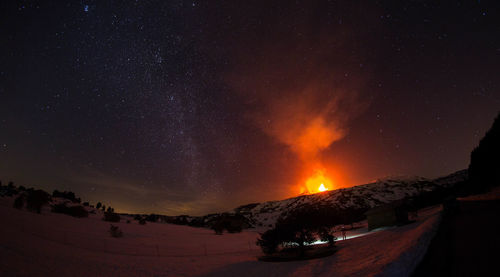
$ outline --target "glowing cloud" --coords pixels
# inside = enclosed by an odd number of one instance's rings
[[[361,74],[350,75],[345,72],[359,72],[359,64],[355,57],[350,61],[352,49],[342,49],[343,41],[339,38],[343,33],[339,32],[339,36],[332,35],[331,30],[323,32],[318,30],[315,35],[307,38],[291,34],[286,41],[280,40],[278,44],[273,40],[266,44],[263,40],[259,42],[259,47],[253,48],[244,47],[245,51],[239,55],[238,65],[226,76],[234,90],[239,92],[249,108],[247,115],[262,131],[288,147],[298,158],[303,165],[303,172],[297,175],[297,185],[302,193],[316,193],[322,183],[325,189],[334,189],[333,183],[328,177],[326,170],[321,161],[321,153],[347,134],[346,122],[366,108],[369,104],[358,95],[364,82]],[[329,45],[339,45],[333,52]],[[323,182],[317,182],[318,176],[322,176]]]

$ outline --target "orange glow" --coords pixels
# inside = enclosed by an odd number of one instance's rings
[[[338,140],[344,136],[344,133],[336,127],[334,123],[327,123],[323,117],[318,117],[303,125],[300,129],[300,132],[287,136],[287,142],[291,147],[294,152],[298,153],[303,160],[314,159],[319,152],[325,149],[333,142]]]
[[[310,194],[314,193],[321,192],[333,189],[333,184],[332,180],[325,175],[325,171],[323,170],[315,170],[315,173],[305,181],[305,190],[301,190]]]

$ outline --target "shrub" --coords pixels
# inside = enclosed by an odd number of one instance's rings
[[[18,209],[22,209],[24,205],[25,200],[25,196],[26,195],[22,194],[20,195],[16,198],[14,202],[13,207]]]
[[[224,230],[224,226],[221,224],[217,223],[212,226],[212,230],[214,230],[216,235],[222,235]]]
[[[222,234],[225,229],[230,233],[238,233],[242,231],[244,227],[250,227],[251,225],[246,217],[240,214],[221,214],[213,219],[211,229],[213,229],[216,234]]]
[[[14,185],[13,182],[9,182],[7,186],[6,186],[2,189],[3,193],[3,196],[10,196],[17,195],[19,192]]]
[[[57,204],[52,207],[52,212],[66,214],[71,216],[80,218],[84,217],[88,217],[88,211],[82,206],[72,206],[68,207],[64,204]]]
[[[34,212],[41,213],[41,210],[42,206],[48,204],[48,202],[50,198],[49,194],[42,190],[28,190],[27,197],[26,196],[27,209]]]
[[[335,242],[337,238],[332,233],[330,228],[322,228],[318,230],[318,232],[319,238],[323,241],[327,241],[330,247],[334,247],[335,246]]]
[[[271,229],[261,234],[261,237],[257,240],[256,245],[260,246],[264,254],[272,254],[276,252],[277,248],[281,242],[280,237],[279,230],[275,229]]]
[[[81,201],[81,199],[76,197],[74,193],[75,192],[67,191],[61,192],[57,190],[54,190],[52,194],[53,197],[55,197],[67,199],[75,203],[80,203]]]
[[[105,211],[104,216],[103,220],[105,221],[114,222],[119,222],[120,220],[120,216],[117,214],[113,212],[106,212]]]
[[[198,227],[206,227],[204,219],[204,217],[192,217],[191,221],[189,222],[188,223],[189,226]]]
[[[151,214],[145,217],[146,221],[153,222],[158,222],[159,218],[159,215],[155,214]]]
[[[140,226],[141,225],[145,225],[146,223],[146,222],[145,218],[140,218],[139,221]]]
[[[110,225],[110,229],[109,231],[112,237],[118,238],[123,236],[123,232],[120,230],[118,226]]]

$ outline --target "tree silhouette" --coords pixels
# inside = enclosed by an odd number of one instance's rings
[[[285,248],[297,244],[300,257],[304,254],[306,245],[311,243],[318,239],[322,239],[328,241],[330,246],[333,247],[335,242],[335,238],[330,230],[340,219],[332,217],[331,209],[323,206],[316,207],[313,205],[304,205],[290,211],[288,214],[282,216],[278,219],[274,228],[263,233],[257,243],[261,248],[263,252],[267,254],[275,252],[278,246],[282,244]]]
[[[50,195],[46,192],[42,190],[29,190],[26,198],[27,208],[29,210],[34,212],[41,213],[41,210],[42,206],[48,204],[50,197]]]
[[[476,191],[483,191],[493,186],[496,186],[500,184],[500,112],[496,118],[491,128],[481,140],[478,146],[472,151],[470,164],[468,169],[469,179]]]

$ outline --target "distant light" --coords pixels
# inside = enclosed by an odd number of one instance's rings
[[[88,12],[89,10],[89,5],[84,5],[84,12]]]

